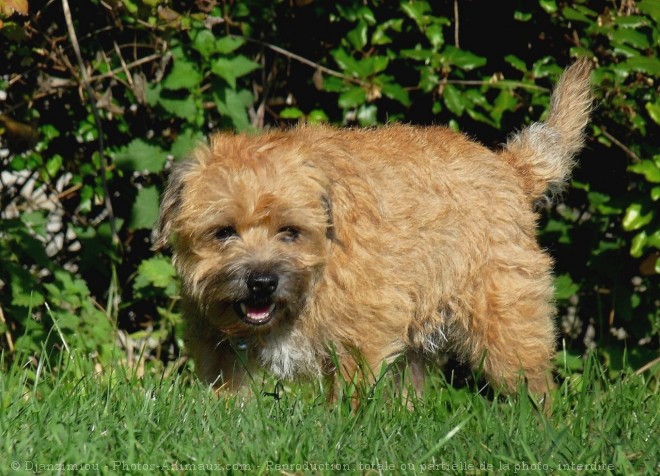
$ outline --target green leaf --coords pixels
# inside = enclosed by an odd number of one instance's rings
[[[211,55],[217,51],[216,42],[215,37],[211,31],[207,29],[200,30],[196,30],[196,33],[192,42],[192,47],[196,50],[207,60]]]
[[[627,28],[636,29],[645,27],[650,25],[649,18],[639,15],[632,15],[628,16],[618,16],[613,19],[616,25],[623,28]]]
[[[485,65],[487,61],[485,57],[479,56],[467,51],[448,45],[441,55],[445,63],[453,65],[468,71]]]
[[[454,114],[458,116],[462,115],[467,105],[467,101],[456,87],[451,84],[447,84],[444,88],[443,93],[443,97],[445,104],[450,111]]]
[[[46,229],[48,221],[45,215],[42,211],[25,211],[20,214],[20,219],[22,223],[26,225],[27,228],[31,230],[38,235],[42,237],[46,237]]]
[[[526,22],[532,19],[532,14],[528,12],[524,12],[517,10],[514,13],[514,19],[521,22]]]
[[[637,258],[641,257],[647,244],[647,235],[644,230],[633,237],[632,242],[631,240],[630,254],[632,257]]]
[[[444,43],[444,36],[442,28],[440,25],[434,24],[425,29],[424,33],[433,47],[438,50]]]
[[[655,248],[660,249],[660,229],[656,229],[647,239],[647,244]]]
[[[375,46],[387,45],[392,43],[392,38],[387,34],[385,29],[380,26],[373,32],[371,40],[371,44]]]
[[[426,93],[433,91],[439,85],[440,79],[434,68],[428,67],[422,67],[420,70],[420,76],[419,87]]]
[[[544,57],[534,62],[532,66],[532,73],[535,78],[540,78],[547,77],[558,76],[562,73],[562,68],[555,63],[553,58],[549,57]]]
[[[56,127],[51,124],[45,124],[39,127],[39,131],[42,137],[42,141],[49,142],[53,139],[60,136],[60,131]]]
[[[646,180],[652,183],[660,183],[660,166],[653,161],[649,160],[641,160],[643,161],[634,164],[628,167],[628,170],[633,172],[644,176]]]
[[[214,95],[215,102],[218,108],[219,112],[230,119],[235,129],[239,131],[243,131],[250,128],[250,122],[248,117],[247,110],[254,100],[252,95],[249,91],[245,90],[236,91],[226,87],[223,91]]]
[[[394,83],[388,83],[382,85],[382,91],[384,95],[391,99],[395,100],[399,102],[405,106],[409,106],[411,104],[408,91],[398,84]]]
[[[642,32],[627,28],[621,28],[611,32],[610,37],[614,43],[625,43],[641,50],[649,48],[650,44],[646,36]]]
[[[59,154],[54,154],[51,158],[47,160],[46,165],[46,171],[49,177],[55,177],[60,170],[63,164],[63,157]]]
[[[403,19],[391,19],[377,25],[371,39],[371,45],[383,45],[392,43],[392,38],[386,33],[390,30],[397,32],[401,31],[403,23]]]
[[[574,7],[566,7],[561,11],[564,17],[569,20],[591,23],[593,21],[590,17],[594,18],[597,17],[597,13],[587,8],[580,5],[574,5]]]
[[[373,75],[381,72],[385,70],[389,64],[389,59],[385,56],[377,55],[375,56],[371,56],[361,61],[364,65],[368,75]]]
[[[490,118],[483,113],[473,108],[468,108],[466,111],[469,116],[473,119],[487,124],[494,128],[498,128],[496,122]]]
[[[221,54],[229,54],[233,52],[246,42],[242,39],[237,37],[231,36],[226,36],[216,40],[215,47],[215,51]]]
[[[660,125],[660,103],[656,102],[654,103],[648,102],[644,105],[649,115],[653,120],[655,123]]]
[[[138,12],[138,7],[133,0],[122,0],[122,3],[125,8],[132,14],[137,14]]]
[[[433,51],[429,49],[422,49],[421,47],[417,47],[413,49],[404,49],[400,51],[401,55],[405,58],[409,58],[414,60],[426,62],[433,55]]]
[[[367,97],[366,91],[360,86],[355,86],[340,94],[338,101],[339,106],[344,109],[352,109],[357,107],[361,105],[366,101]]]
[[[304,116],[304,114],[299,108],[291,107],[287,107],[282,110],[279,114],[280,118],[287,119],[298,119]]]
[[[639,51],[634,48],[622,43],[611,43],[612,50],[615,54],[627,57],[633,57],[639,55]]]
[[[131,171],[145,171],[155,173],[161,171],[167,159],[167,153],[159,147],[148,143],[141,139],[134,139],[132,142],[118,150],[114,155],[114,162],[119,168]]]
[[[625,231],[633,231],[638,229],[651,222],[653,218],[654,214],[652,210],[647,212],[645,212],[642,205],[638,203],[633,203],[627,208],[622,222],[622,226]]]
[[[375,24],[376,20],[373,13],[370,8],[363,6],[359,7],[357,2],[353,4],[349,3],[345,6],[340,2],[337,2],[336,7],[342,17],[352,23],[354,23],[360,20],[365,21],[371,25]]]
[[[377,21],[372,10],[366,6],[362,6],[359,10],[358,13],[359,17],[363,19],[370,25],[374,25],[378,22]]]
[[[653,187],[650,194],[651,198],[653,201],[657,201],[660,200],[660,187]]]
[[[158,84],[153,87],[147,87],[147,102],[151,105],[158,105],[170,113],[178,117],[185,119],[189,122],[193,123],[197,120],[198,109],[193,96],[185,95],[181,98],[179,92],[163,90],[161,85]]]
[[[206,142],[205,136],[200,132],[186,127],[176,138],[173,142],[171,147],[170,152],[174,157],[176,159],[180,159],[187,156],[194,148]]]
[[[140,262],[136,278],[133,285],[133,289],[142,289],[149,286],[154,286],[160,288],[167,288],[176,278],[176,272],[172,264],[170,259],[162,256],[156,256]]]
[[[342,48],[337,48],[331,52],[334,59],[341,68],[351,75],[363,78],[367,77],[369,73],[364,68],[365,63],[358,61],[350,55]]]
[[[656,0],[642,0],[635,3],[637,7],[641,12],[648,14],[652,18],[656,25],[660,24],[660,3]]]
[[[557,4],[555,0],[539,0],[539,4],[543,9],[545,11],[550,14],[555,13],[559,10],[558,9]]]
[[[574,295],[577,294],[580,288],[578,284],[574,283],[570,275],[568,274],[563,274],[555,278],[555,298],[559,300],[564,300],[568,299]]]
[[[368,28],[367,23],[362,20],[360,20],[355,28],[348,32],[347,36],[346,36],[348,40],[356,50],[362,50],[366,46],[367,42],[367,36]]]
[[[259,64],[242,55],[240,55],[230,59],[226,58],[220,58],[214,61],[211,66],[211,71],[216,75],[226,80],[232,89],[236,89],[236,79],[250,73],[255,70],[260,68]]]
[[[176,98],[169,98],[161,96],[158,102],[158,104],[170,113],[178,117],[185,119],[189,122],[194,123],[197,117],[198,111],[196,104],[191,98],[184,98],[180,99]]]
[[[425,25],[428,21],[425,15],[431,11],[430,5],[425,1],[402,1],[400,5],[405,14],[413,20],[420,26]]]
[[[581,372],[584,368],[584,359],[582,355],[578,353],[572,353],[568,351],[563,352],[558,352],[555,357],[556,366],[560,369],[564,369],[570,372]],[[572,385],[575,385],[574,381]]]
[[[660,76],[660,61],[657,57],[636,56],[629,58],[621,65],[624,69],[637,71],[654,76]]]
[[[198,86],[201,82],[203,78],[202,74],[197,69],[196,65],[191,62],[183,60],[175,60],[173,68],[162,83],[162,88],[172,90],[185,89],[189,90]]]
[[[11,273],[9,278],[12,297],[11,303],[16,306],[29,307],[34,307],[41,306],[45,301],[43,294],[35,289],[37,286],[37,281],[21,268],[17,268]]]
[[[622,209],[610,203],[611,197],[605,194],[597,192],[588,192],[587,196],[590,204],[595,209],[602,215],[619,215],[622,213]]]
[[[159,195],[155,186],[150,186],[139,189],[135,199],[128,224],[129,229],[152,229],[158,217],[159,209]]]
[[[308,114],[307,118],[307,122],[312,124],[325,123],[329,122],[329,118],[327,114],[322,110],[318,109],[314,109]]]
[[[502,89],[495,100],[494,106],[491,111],[491,115],[497,124],[499,129],[501,120],[501,119],[505,111],[513,111],[518,103],[511,90]]]
[[[527,71],[527,67],[524,61],[517,57],[513,55],[507,55],[504,59],[512,66],[516,69],[524,73],[528,72]]]
[[[345,91],[347,87],[343,80],[339,78],[332,76],[323,76],[323,90],[327,92],[339,93]]]

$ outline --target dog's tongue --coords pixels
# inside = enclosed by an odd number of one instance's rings
[[[265,324],[271,319],[274,311],[275,305],[274,303],[266,304],[263,305],[254,303],[251,306],[244,302],[241,302],[237,311],[247,323],[255,325]]]
[[[271,306],[267,306],[251,307],[252,306],[246,308],[246,316],[251,319],[255,321],[261,321],[266,319],[270,314],[271,310]]]

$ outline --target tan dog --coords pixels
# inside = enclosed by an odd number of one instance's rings
[[[209,146],[197,149],[193,159],[176,164],[163,199],[160,219],[155,231],[154,248],[164,248],[173,234],[173,261],[183,281],[183,310],[187,323],[186,343],[201,379],[218,387],[237,388],[244,379],[246,366],[256,361],[281,379],[338,372],[345,378],[367,377],[404,355],[418,362],[420,356],[451,352],[474,367],[481,367],[489,380],[504,391],[514,391],[522,372],[531,391],[543,395],[552,385],[551,369],[555,348],[552,261],[537,245],[535,202],[561,190],[573,166],[573,156],[581,149],[591,103],[588,61],[580,60],[567,70],[556,86],[547,122],[534,124],[513,136],[500,152],[493,152],[447,128],[394,125],[369,129],[341,129],[325,126],[306,126],[254,135],[214,134]]]

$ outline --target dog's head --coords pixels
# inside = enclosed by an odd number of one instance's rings
[[[332,217],[328,182],[325,175],[306,158],[304,146],[282,132],[256,136],[220,134],[213,137],[210,146],[199,148],[193,158],[176,164],[163,197],[159,219],[154,231],[154,249],[165,248],[172,240],[173,260],[183,282],[184,294],[224,330],[242,332],[266,329],[281,319],[292,319],[298,315],[324,267],[332,237]]]

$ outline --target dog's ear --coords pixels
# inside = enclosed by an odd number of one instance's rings
[[[325,193],[321,198],[323,206],[325,210],[326,214],[327,224],[326,237],[331,241],[337,241],[335,230],[333,214],[332,207],[332,202],[330,196]]]
[[[184,179],[186,175],[196,164],[193,160],[187,159],[175,165],[171,173],[162,198],[158,220],[152,232],[152,250],[157,251],[162,250],[168,247],[169,238],[172,231],[172,224],[178,214],[180,208],[182,192],[185,184]]]
[[[319,190],[320,198],[326,217],[326,237],[331,241],[337,241],[333,213],[331,194],[331,183],[324,171],[320,168],[311,160],[303,160],[301,165],[305,168],[309,178],[315,183]],[[304,151],[301,155],[305,155]]]

